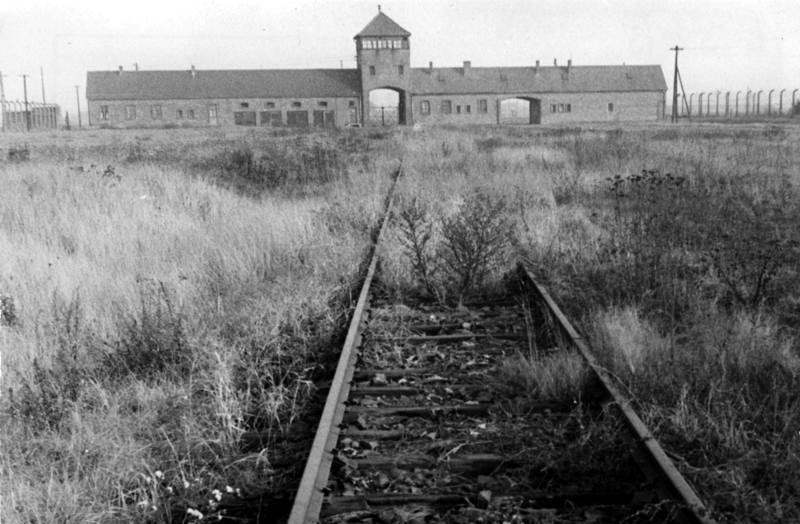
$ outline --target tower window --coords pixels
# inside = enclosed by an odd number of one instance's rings
[[[441,104],[441,110],[443,114],[451,114],[452,112],[452,102],[449,100],[443,100]]]
[[[195,119],[195,113],[193,109],[189,109],[187,115],[189,119]]]
[[[328,106],[328,102],[326,101],[319,101],[318,104],[319,107],[326,107]]]
[[[183,110],[179,109],[176,111],[176,115],[177,119],[183,119]]]
[[[241,102],[240,105],[241,108],[249,108],[249,103],[245,102]]]
[[[488,101],[485,99],[480,99],[478,102],[478,112],[480,113],[484,113],[484,114],[488,112]]]
[[[565,104],[565,110],[566,112],[571,113],[571,104],[567,103],[569,104]]]
[[[292,102],[292,107],[298,108],[303,106],[302,105],[301,102],[297,101],[293,101],[295,102]]]
[[[274,108],[275,106],[275,102],[266,102],[265,105],[266,108]]]
[[[404,66],[402,65],[398,65],[398,74],[402,76],[403,74],[404,76]]]
[[[461,114],[461,105],[457,105],[456,108],[456,112],[457,114]]]
[[[471,112],[471,105],[466,105],[465,108],[465,112],[468,114],[472,113]]]
[[[369,72],[371,76],[375,76],[376,73],[375,66],[369,66]]]
[[[556,113],[557,111],[557,106],[556,104],[552,104],[551,107],[551,111],[552,113]]]
[[[609,112],[613,112],[614,110],[614,104],[612,103],[608,103],[608,110]]]
[[[420,108],[421,114],[425,115],[429,115],[430,113],[430,102],[427,100],[423,100],[421,103]]]

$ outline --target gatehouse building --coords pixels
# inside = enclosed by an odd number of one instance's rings
[[[664,118],[666,83],[660,65],[617,65],[575,66],[570,59],[566,64],[541,65],[539,61],[520,67],[474,67],[467,60],[459,67],[411,67],[410,33],[381,11],[354,38],[357,60],[357,69],[204,70],[192,67],[176,71],[117,70],[88,72],[86,93],[91,126],[126,127],[205,126],[338,127],[369,125],[450,124],[559,124],[591,122],[653,121]]]

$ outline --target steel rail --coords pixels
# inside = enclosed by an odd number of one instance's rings
[[[375,276],[377,265],[377,248],[387,226],[395,189],[402,170],[402,162],[393,175],[392,183],[387,194],[378,232],[372,243],[369,266],[356,305],[315,436],[287,524],[316,523],[321,510],[333,456],[332,452],[337,442],[344,416],[345,402],[349,395],[357,353],[356,349],[361,345],[362,330],[371,284]]]
[[[683,512],[684,520],[701,524],[712,524],[714,521],[707,517],[708,510],[693,489],[683,477],[644,423],[631,406],[631,401],[615,386],[615,380],[597,361],[585,340],[572,325],[545,288],[535,280],[524,264],[520,262],[517,268],[522,281],[528,283],[550,311],[559,325],[570,341],[578,350],[622,414],[628,426],[647,455],[648,459],[660,474],[674,496],[685,505]]]

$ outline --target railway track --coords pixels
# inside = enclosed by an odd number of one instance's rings
[[[419,300],[398,303],[380,291],[377,256],[374,250],[288,523],[533,522],[655,522],[706,523],[705,508],[615,385],[614,380],[597,365],[586,344],[543,287],[538,284],[522,264],[509,274],[505,292],[469,298],[456,308]],[[519,365],[527,360],[546,366],[549,359],[572,354],[583,372],[578,395],[540,397],[512,383],[525,376]],[[375,244],[387,226],[385,218]]]

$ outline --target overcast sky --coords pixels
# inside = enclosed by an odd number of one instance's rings
[[[674,54],[668,49],[677,43],[686,49],[680,54],[680,66],[687,91],[800,88],[800,0],[465,0],[381,0],[382,10],[411,33],[411,58],[413,67],[458,65],[471,59],[473,67],[531,65],[538,59],[550,66],[556,57],[561,65],[570,57],[575,65],[632,64],[661,64],[668,84],[671,88]],[[85,106],[84,91],[87,70],[133,69],[135,62],[142,69],[188,69],[192,63],[199,69],[355,67],[353,37],[377,12],[378,2],[357,0],[160,1],[140,0],[124,2],[80,0],[49,2],[33,0],[2,0],[0,7],[0,66],[8,99],[22,98],[22,73],[29,73],[28,98],[41,101],[40,65],[44,70],[47,102],[56,102],[72,113],[75,108],[75,84],[80,86],[81,104]]]

